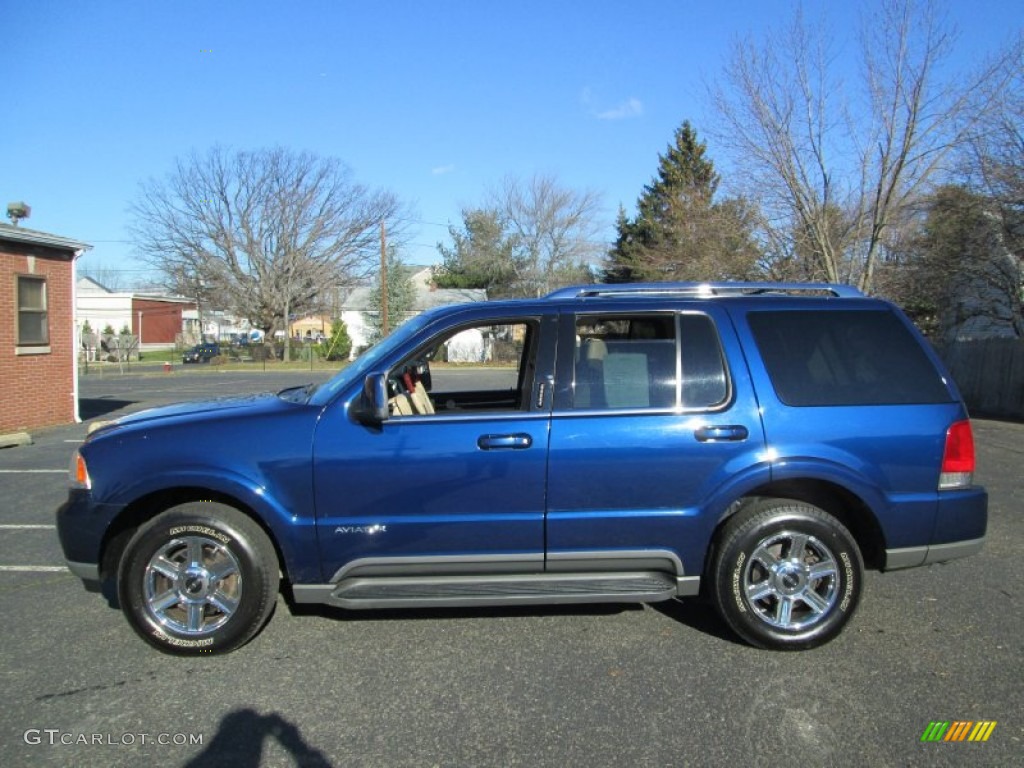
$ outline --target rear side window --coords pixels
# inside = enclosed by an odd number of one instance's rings
[[[574,409],[675,408],[677,391],[675,321],[671,314],[632,316],[588,316],[577,319],[574,382]]]
[[[687,409],[706,409],[720,405],[728,399],[729,387],[720,342],[712,320],[704,314],[642,314],[638,315],[588,315],[577,318],[573,407],[579,409],[675,408],[679,405]]]
[[[950,394],[936,369],[916,339],[898,317],[890,311],[811,310],[807,311],[761,311],[748,313],[748,321],[779,400],[790,406],[870,405],[951,402]]]

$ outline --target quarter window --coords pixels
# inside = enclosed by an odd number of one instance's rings
[[[902,321],[891,311],[831,310],[783,311],[753,311],[748,315],[750,327],[779,399],[789,406],[824,406],[935,403],[950,402],[951,396],[935,367]]]
[[[49,343],[46,279],[37,277],[17,276],[17,342],[19,346],[45,345]]]
[[[713,321],[705,314],[682,314],[680,318],[681,340],[682,406],[687,409],[705,409],[721,405],[726,401],[729,395],[728,379],[720,343]]]

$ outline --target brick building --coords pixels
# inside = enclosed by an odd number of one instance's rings
[[[142,349],[166,348],[173,346],[180,336],[198,333],[197,306],[195,300],[178,297],[111,291],[94,279],[83,276],[77,280],[76,312],[77,322],[80,328],[87,322],[94,333],[101,333],[106,326],[110,326],[116,335],[126,328],[138,339]]]
[[[0,435],[78,420],[77,349],[75,326],[75,261],[90,245],[68,238],[0,223]]]

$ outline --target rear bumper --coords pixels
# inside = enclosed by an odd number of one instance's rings
[[[884,570],[892,570],[926,565],[969,556],[979,553],[983,549],[984,537],[979,539],[921,547],[887,550]]]
[[[980,486],[957,491],[941,491],[931,541],[928,545],[886,550],[884,570],[913,567],[966,557],[979,553],[983,547],[987,526],[987,492]]]

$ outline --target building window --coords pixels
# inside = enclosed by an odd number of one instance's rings
[[[46,278],[27,276],[17,276],[17,346],[42,346],[49,344],[46,286]]]

